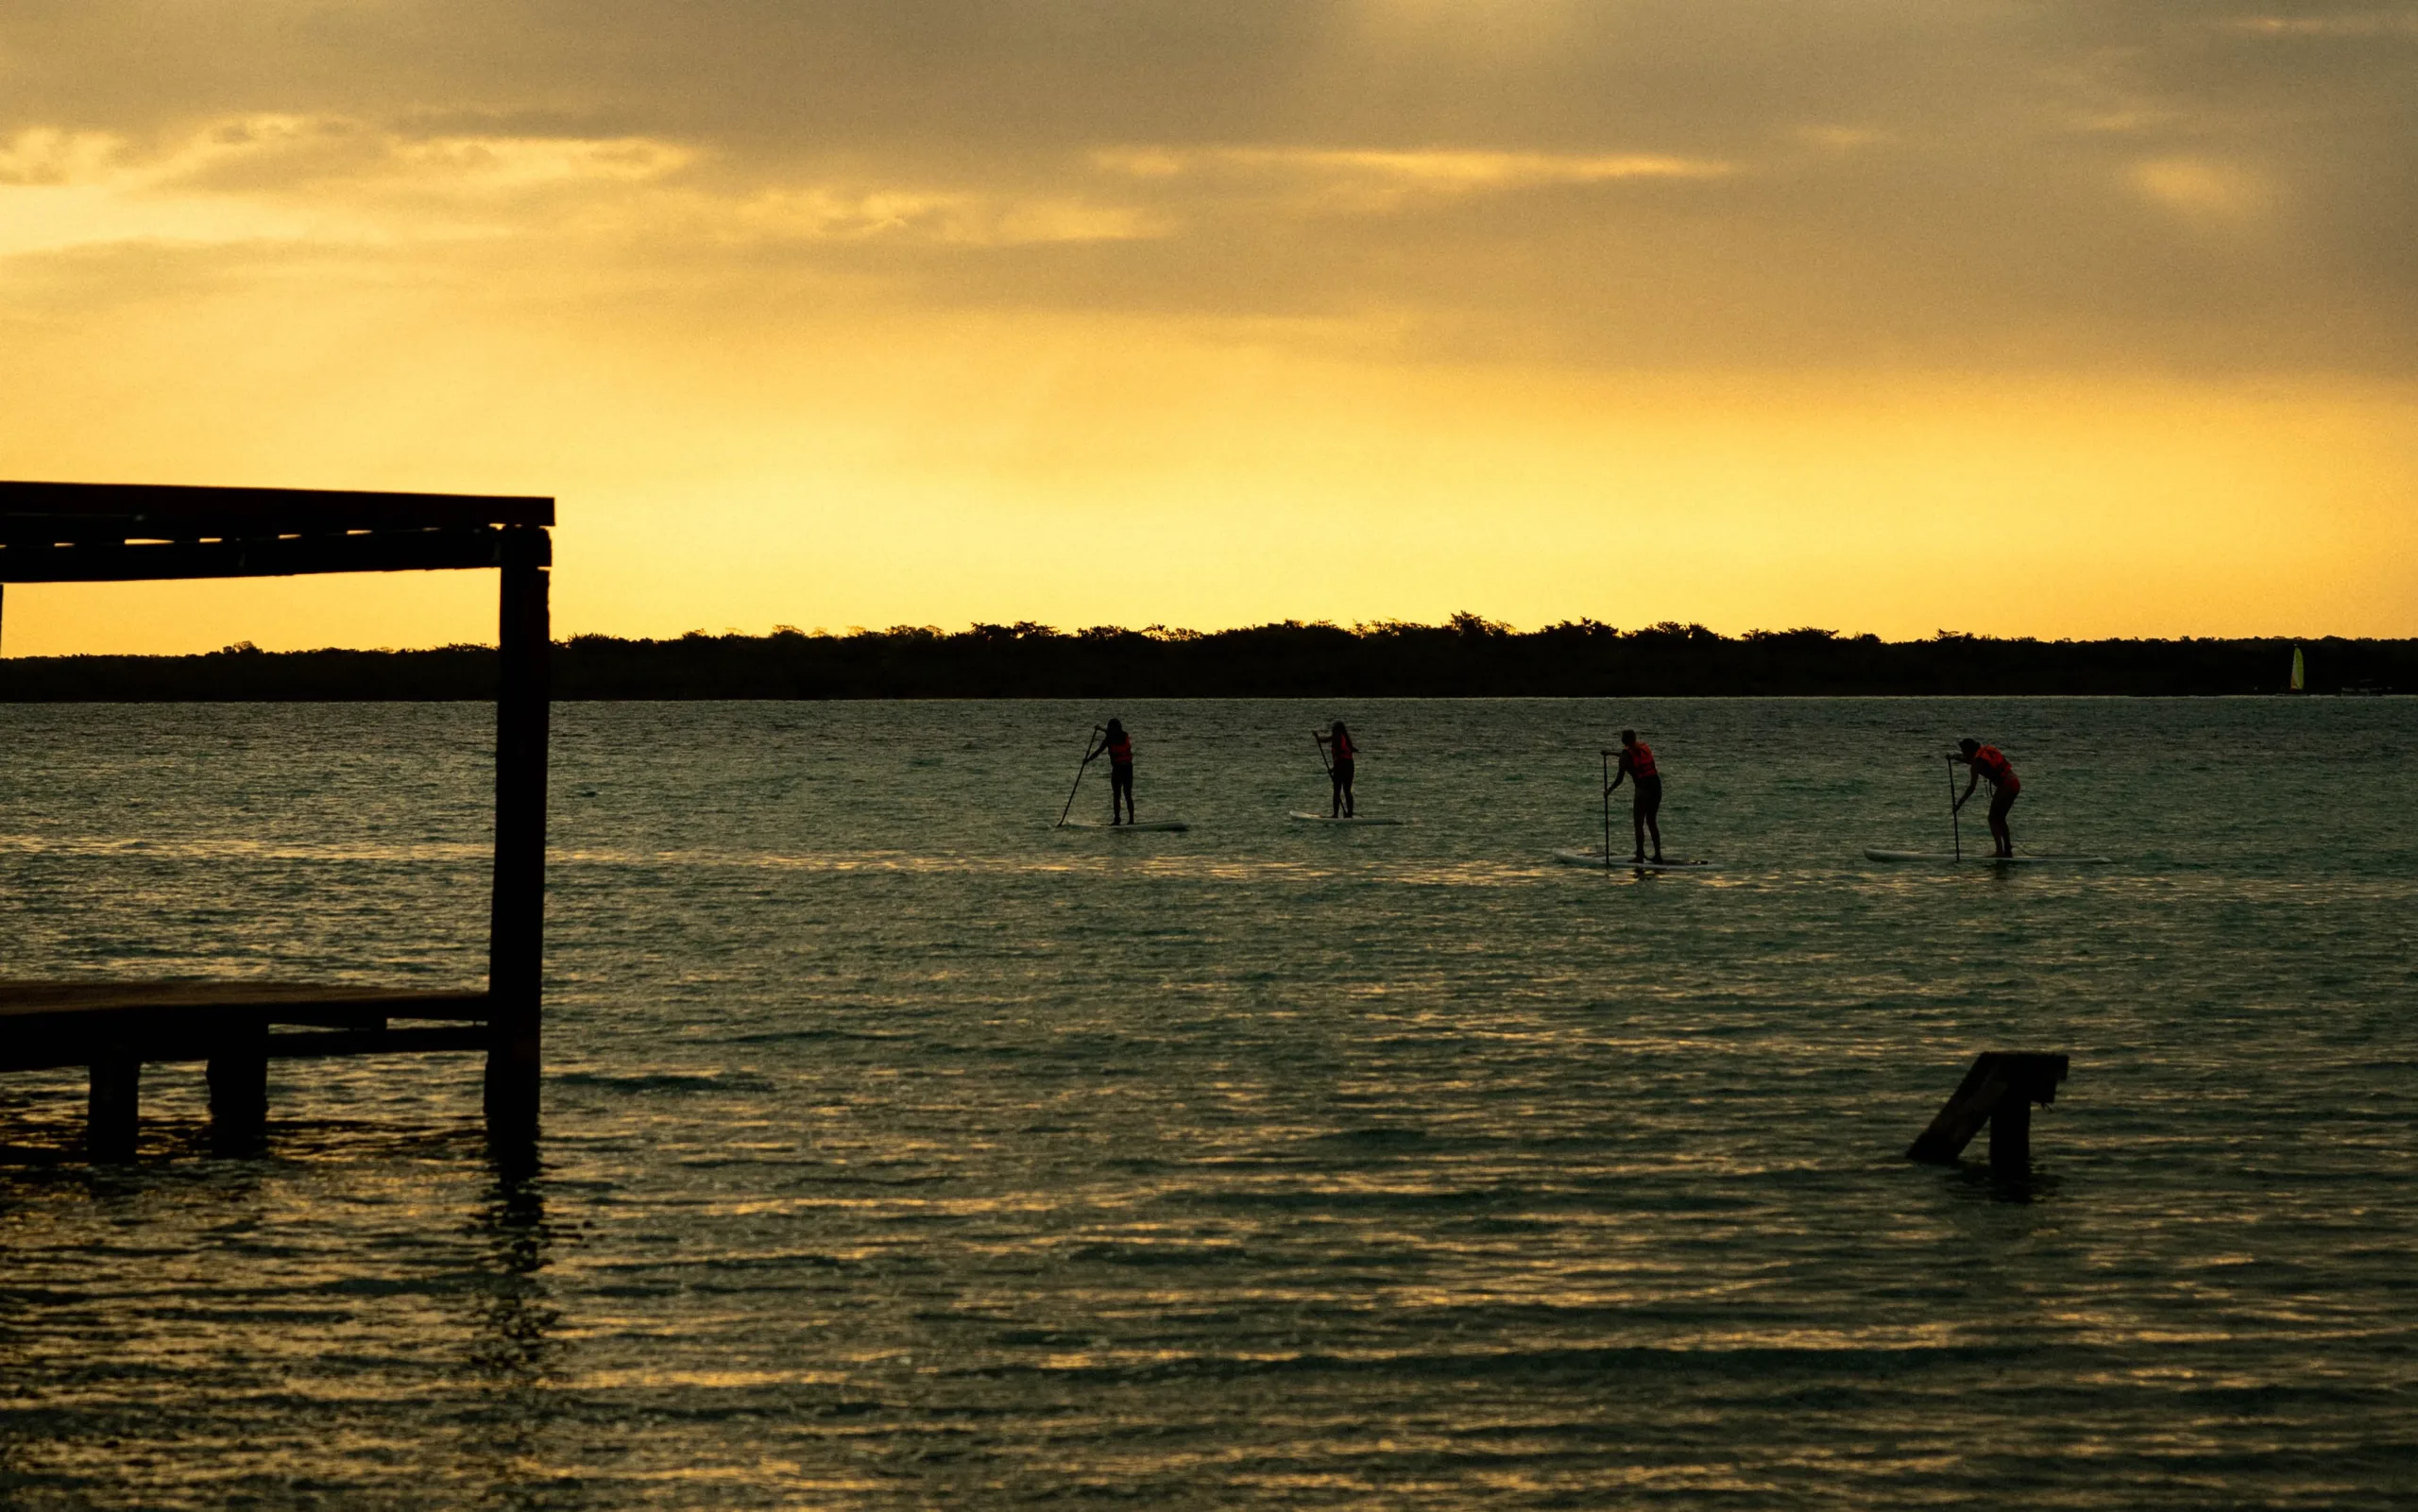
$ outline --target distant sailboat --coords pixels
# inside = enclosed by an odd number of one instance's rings
[[[2305,666],[2303,654],[2300,648],[2295,646],[2292,656],[2289,691],[2295,693],[2302,693],[2306,691],[2305,681]]]

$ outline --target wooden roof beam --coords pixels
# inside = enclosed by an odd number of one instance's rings
[[[131,581],[302,575],[321,573],[496,568],[505,565],[508,538],[519,534],[535,537],[528,547],[541,567],[551,561],[550,539],[541,529],[475,526],[467,528],[380,530],[353,534],[248,537],[195,541],[88,542],[60,545],[0,540],[0,584]]]
[[[0,535],[14,538],[57,531],[51,540],[86,540],[123,530],[115,538],[189,540],[200,538],[487,526],[552,526],[555,517],[553,498],[368,491],[0,481]]]

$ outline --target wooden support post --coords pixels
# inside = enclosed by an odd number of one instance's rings
[[[2031,1100],[2023,1096],[2010,1096],[2001,1100],[1991,1115],[1989,1130],[1989,1162],[1994,1175],[2008,1178],[2021,1178],[2030,1172]]]
[[[264,1022],[234,1030],[208,1060],[206,1071],[213,1148],[223,1156],[256,1152],[264,1139],[267,1107],[266,1026]]]
[[[550,684],[549,536],[537,526],[513,526],[504,531],[500,603],[501,674],[497,712],[495,851],[491,912],[489,989],[492,1003],[484,1099],[490,1136],[514,1144],[534,1139],[538,1123]]]
[[[95,1060],[89,1068],[87,1156],[96,1162],[132,1160],[136,1152],[139,1112],[140,1060],[123,1055]]]
[[[1952,1164],[1985,1123],[1991,1128],[1991,1166],[2001,1176],[2020,1176],[2029,1169],[2031,1105],[2053,1103],[2056,1086],[2067,1079],[2070,1062],[2067,1055],[2033,1052],[1984,1052],[1979,1054],[1958,1088],[1906,1153],[1911,1160]]]

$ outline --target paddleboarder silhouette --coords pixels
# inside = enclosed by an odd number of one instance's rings
[[[1954,809],[1960,811],[1984,778],[1988,778],[1994,791],[1987,814],[1988,827],[1993,838],[1996,858],[2008,858],[2015,855],[2007,816],[2022,787],[2006,756],[1996,748],[1967,737],[1959,742],[1959,752],[1949,759],[1967,766],[1970,773],[1965,792],[1955,800]]]
[[[1647,835],[1651,832],[1654,862],[1660,863],[1664,860],[1659,828],[1659,809],[1663,789],[1652,749],[1641,741],[1633,729],[1620,731],[1622,748],[1614,778],[1605,791],[1616,790],[1626,779],[1633,784],[1633,824],[1635,832],[1635,861],[1645,861]]]
[[[1132,798],[1133,779],[1132,743],[1119,720],[1113,718],[1108,721],[1098,744],[1085,758],[1086,762],[1105,753],[1110,757],[1112,791],[1112,825],[1136,820]]]
[[[1344,722],[1339,720],[1333,722],[1331,734],[1313,734],[1323,752],[1331,750],[1332,761],[1329,770],[1333,790],[1332,817],[1353,817],[1354,812],[1353,792],[1356,750]]]

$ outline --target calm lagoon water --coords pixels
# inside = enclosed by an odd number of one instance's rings
[[[77,1136],[77,1077],[0,1078],[0,1504],[14,1506],[975,1507],[1060,1499],[1188,1506],[2407,1506],[2418,1498],[2418,1028],[2412,1025],[2418,837],[2407,763],[2418,702],[2273,699],[566,705],[557,709],[544,1167],[522,1183],[486,1162],[469,1057],[277,1066],[267,1157],[209,1158],[197,1066],[153,1069],[141,1164],[99,1170],[46,1157]],[[474,706],[0,706],[0,975],[295,975],[404,984],[474,982],[483,969],[488,713]],[[2073,1079],[2035,1128],[2039,1175],[2028,1191],[1899,1159],[1975,1050],[2066,1050]],[[1944,746],[1967,732],[2002,744],[2022,773],[2021,844],[2113,858],[2105,868],[1913,869],[1865,862],[1864,845],[1946,845]],[[1597,752],[1629,722],[1661,754],[1672,848],[1728,863],[1711,875],[1609,878],[1546,859],[1596,836]],[[1134,731],[1144,816],[1191,819],[1187,835],[1052,831],[1087,726],[1114,711]],[[1349,831],[1286,821],[1325,796],[1308,730],[1340,713],[1361,736],[1363,806],[1419,824]]]

